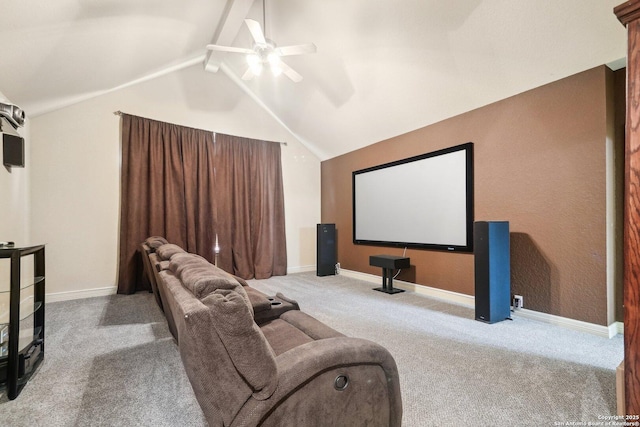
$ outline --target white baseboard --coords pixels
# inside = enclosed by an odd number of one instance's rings
[[[117,293],[117,286],[112,286],[108,287],[98,288],[91,289],[59,292],[51,293],[46,293],[45,300],[47,303],[54,302],[64,301],[87,298],[93,297],[113,295]]]
[[[603,337],[610,338],[618,334],[623,334],[623,324],[620,322],[616,322],[608,326],[604,326],[526,309],[519,309],[512,313],[516,317],[520,317],[555,325]],[[394,287],[411,291],[430,297],[440,299],[468,307],[475,308],[475,299],[473,296],[416,284],[399,280],[393,280]],[[341,274],[350,277],[378,284],[382,283],[381,276],[349,270],[342,269]]]
[[[316,266],[314,265],[309,265],[305,266],[289,267],[287,269],[287,274],[291,274],[307,272],[311,272],[316,270]]]
[[[442,299],[449,302],[453,302],[464,306],[471,307],[475,307],[475,300],[473,296],[435,288],[427,286],[418,285],[400,280],[393,280],[393,286],[402,289],[414,292],[434,298]],[[382,280],[381,276],[349,270],[341,269],[341,274],[350,277],[382,285]]]
[[[589,333],[600,337],[611,338],[620,333],[617,322],[609,326],[604,326],[568,318],[526,309],[517,309],[512,313],[514,317],[520,317],[538,321],[559,326],[578,331]]]
[[[111,287],[106,287],[82,290],[46,293],[46,302],[55,302],[79,299],[102,296],[113,295],[117,293],[117,286],[109,286]],[[287,270],[287,274],[301,273],[315,271],[315,265],[308,266],[303,266],[288,268]]]

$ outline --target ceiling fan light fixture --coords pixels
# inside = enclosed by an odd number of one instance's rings
[[[254,77],[261,75],[265,67],[269,68],[272,75],[277,76],[283,74],[295,83],[299,82],[303,79],[301,75],[289,66],[282,58],[290,56],[303,54],[316,53],[317,49],[313,43],[277,47],[276,43],[265,37],[266,29],[264,33],[259,22],[246,18],[244,21],[251,35],[253,42],[251,49],[213,44],[207,45],[207,50],[211,51],[237,53],[244,54],[247,62],[249,66],[243,75],[241,80],[250,80]],[[205,70],[216,72],[218,68],[209,67],[208,61],[209,56],[207,56]],[[263,24],[266,28],[265,9],[264,0],[263,1]]]
[[[283,70],[281,64],[280,60],[278,55],[274,53],[270,53],[267,58],[267,60],[269,63],[272,74],[277,77],[277,76],[281,75]]]
[[[273,75],[276,77],[282,74],[282,68],[278,66],[273,66],[273,64],[270,68]]]
[[[256,54],[248,54],[246,59],[253,74],[257,76],[259,76],[262,72],[262,62],[260,57]]]

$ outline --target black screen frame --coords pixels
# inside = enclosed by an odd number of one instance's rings
[[[472,253],[473,249],[474,198],[474,154],[472,141],[459,145],[375,166],[355,171],[352,172],[352,208],[353,243],[359,245],[368,245],[394,247],[402,247],[442,251]],[[356,219],[356,176],[361,174],[386,168],[390,168],[425,159],[456,152],[459,151],[465,151],[465,169],[466,213],[465,226],[466,244],[462,245],[456,244],[445,244],[426,242],[413,242],[391,241],[356,239],[357,228]],[[381,195],[381,200],[386,196]]]

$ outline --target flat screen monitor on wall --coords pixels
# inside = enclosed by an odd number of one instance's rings
[[[414,247],[435,250],[473,252],[473,238],[472,234],[474,217],[473,184],[473,142],[464,144],[353,172],[352,177],[353,203],[353,243],[400,247]]]
[[[3,163],[5,166],[20,167],[24,167],[25,163],[24,148],[24,140],[22,137],[6,133],[0,133],[2,140],[3,159]]]

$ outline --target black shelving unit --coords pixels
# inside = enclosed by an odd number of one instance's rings
[[[10,282],[8,292],[0,287],[0,298],[8,296],[9,304],[9,309],[7,314],[6,305],[0,304],[0,384],[5,384],[8,398],[12,400],[18,396],[44,358],[45,316],[45,250],[44,245],[31,245],[29,246],[0,247],[0,259],[10,259]],[[21,259],[29,255],[33,255],[34,269],[33,280],[28,280],[22,286]],[[33,286],[33,296],[28,295]],[[20,325],[29,325],[22,329]],[[0,278],[1,284],[5,278]]]

